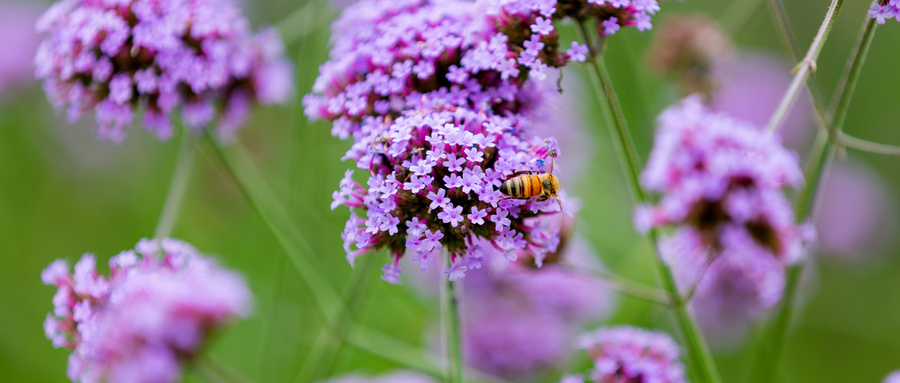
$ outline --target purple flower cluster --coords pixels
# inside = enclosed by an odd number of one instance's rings
[[[70,273],[65,261],[58,259],[41,273],[44,284],[58,286],[58,291],[53,299],[54,309],[44,322],[45,333],[55,347],[64,347],[74,350],[69,358],[68,375],[75,382],[175,382],[181,375],[181,363],[191,358],[200,348],[208,336],[234,318],[248,314],[251,297],[248,288],[240,276],[222,269],[186,243],[171,239],[145,240],[139,242],[134,250],[125,251],[109,260],[110,278],[97,274],[95,256],[86,253],[74,266],[74,272]]]
[[[690,97],[663,112],[659,118],[659,127],[648,163],[641,175],[641,182],[647,189],[664,193],[657,207],[641,206],[636,210],[635,221],[640,232],[654,227],[674,225],[699,237],[701,243],[713,256],[735,251],[746,256],[772,257],[786,263],[794,261],[803,255],[803,241],[808,230],[795,226],[792,209],[780,189],[785,186],[798,186],[804,180],[796,155],[783,147],[775,136],[725,114],[712,112],[702,105],[699,97]]]
[[[540,79],[546,76],[545,71],[550,67],[558,68],[566,65],[569,61],[582,62],[586,60],[589,52],[588,46],[574,40],[568,48],[560,46],[559,36],[553,24],[554,21],[573,20],[578,23],[594,23],[598,36],[610,36],[623,27],[633,26],[642,31],[652,28],[651,18],[660,8],[657,0],[590,0],[568,1],[546,0],[482,0],[486,7],[489,21],[495,33],[490,42],[506,43],[508,67],[517,66],[528,71],[529,76]]]
[[[896,18],[899,23],[900,21],[900,0],[881,0],[873,3],[868,14],[870,18],[877,19],[878,24],[884,24],[886,19]]]
[[[612,297],[598,279],[568,269],[563,265],[579,265],[589,261],[590,251],[584,243],[575,242],[560,254],[563,259],[536,270],[527,257],[515,262],[507,262],[496,252],[490,256],[487,267],[470,273],[466,278],[463,286],[466,317],[463,336],[464,356],[469,365],[496,376],[519,381],[539,373],[547,368],[564,362],[570,351],[568,344],[576,331],[589,321],[600,319],[608,313],[612,303]]]
[[[736,120],[726,114],[712,112],[701,104],[699,97],[691,97],[662,113],[655,144],[641,181],[650,190],[660,191],[664,194],[656,207],[640,206],[635,213],[636,226],[643,232],[653,227],[674,225],[677,229],[672,236],[661,241],[661,253],[674,270],[677,283],[686,291],[696,287],[694,307],[705,330],[715,338],[723,339],[734,336],[780,299],[784,283],[784,271],[787,264],[799,259],[804,253],[804,243],[814,235],[809,225],[795,225],[792,209],[780,189],[787,185],[796,186],[802,182],[802,173],[794,154],[781,146],[776,137],[748,123]]]
[[[69,120],[74,121],[86,112],[95,111],[98,138],[118,143],[125,139],[125,127],[130,125],[137,111],[144,110],[143,126],[163,141],[174,133],[170,115],[178,108],[187,127],[200,130],[209,123],[216,124],[218,133],[225,138],[231,137],[244,121],[253,102],[274,103],[286,101],[292,91],[292,67],[283,57],[283,45],[273,28],[253,36],[240,9],[230,0],[62,0],[50,8],[37,23],[38,30],[46,35],[35,59],[37,77],[45,79],[45,89],[52,103],[58,108],[66,108]]]
[[[356,160],[357,167],[371,174],[364,186],[354,180],[348,170],[331,208],[344,205],[364,212],[362,216],[353,211],[342,236],[350,262],[366,251],[387,247],[394,260],[383,268],[385,281],[400,283],[399,258],[409,251],[425,270],[443,248],[452,256],[452,267],[444,271],[452,281],[464,276],[466,270],[479,267],[486,246],[493,247],[512,257],[520,248],[539,254],[555,251],[555,232],[548,232],[527,219],[558,211],[555,201],[509,200],[499,191],[501,184],[517,171],[549,171],[551,158],[559,152],[554,140],[538,138],[529,132],[536,119],[535,108],[552,88],[521,79],[515,60],[509,61],[506,41],[488,33],[487,24],[479,22],[480,6],[466,1],[409,1],[365,0],[347,8],[334,25],[334,48],[312,90],[303,100],[309,117],[334,121],[333,135],[355,140],[345,158]]]
[[[671,383],[686,382],[684,368],[678,359],[679,350],[677,344],[665,333],[645,330],[627,326],[603,328],[581,335],[578,341],[579,347],[586,350],[595,365],[590,378],[595,383],[639,383],[648,382]],[[571,381],[577,381],[577,378],[567,377]]]

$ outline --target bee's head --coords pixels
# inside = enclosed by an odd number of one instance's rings
[[[542,186],[546,193],[553,197],[555,197],[557,193],[560,188],[559,181],[557,177],[549,173],[546,173],[542,180]]]

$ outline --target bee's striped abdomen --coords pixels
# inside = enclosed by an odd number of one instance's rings
[[[500,192],[513,198],[522,199],[542,195],[542,184],[539,176],[535,175],[523,175],[508,180],[501,185]]]

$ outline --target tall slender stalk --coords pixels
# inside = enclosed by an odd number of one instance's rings
[[[800,222],[807,222],[813,210],[819,183],[833,156],[836,144],[835,139],[840,135],[858,79],[877,26],[876,20],[867,18],[844,74],[841,84],[838,88],[833,108],[833,119],[827,134],[819,139],[807,165],[805,175],[808,183],[799,195],[795,205],[795,211]],[[770,331],[768,341],[764,340],[754,370],[757,378],[752,381],[772,381],[778,374],[780,360],[785,348],[787,328],[793,316],[799,281],[806,262],[800,262],[789,267],[784,296],[778,309],[778,313]]]
[[[640,186],[639,177],[641,167],[640,160],[629,131],[626,120],[608,72],[596,47],[592,43],[584,23],[579,23],[579,33],[591,50],[591,54],[589,75],[594,89],[607,120],[607,125],[613,138],[614,145],[635,200],[639,204],[651,203],[648,193]],[[688,310],[687,303],[679,293],[672,272],[666,263],[659,257],[658,242],[659,233],[653,228],[648,235],[656,254],[656,263],[663,288],[669,293],[678,326],[685,340],[693,372],[697,380],[703,382],[722,382],[708,347],[695,321]]]
[[[788,89],[771,118],[767,126],[767,131],[774,132],[781,125],[799,93],[803,89],[804,84],[811,73],[815,73],[816,67],[816,62],[834,22],[839,12],[843,0],[833,0],[819,30],[808,50],[806,55],[801,61],[795,69],[793,79]]]
[[[464,381],[463,374],[463,366],[461,346],[461,327],[459,313],[459,302],[457,289],[454,281],[450,281],[448,277],[442,277],[441,301],[442,324],[444,327],[444,342],[447,353],[447,371],[445,378],[445,383],[461,383]],[[452,267],[452,262],[450,253],[445,248],[443,251],[444,264],[446,268]]]
[[[170,236],[181,207],[187,188],[196,152],[195,142],[189,131],[181,128],[182,136],[173,174],[166,196],[163,209],[154,232],[154,238],[160,238]]]
[[[360,303],[365,285],[374,270],[375,260],[374,253],[363,260],[363,267],[353,272],[342,295],[344,304],[339,306],[338,311],[334,315],[334,331],[322,331],[316,337],[312,347],[297,376],[294,381],[300,383],[314,381],[318,376],[321,369],[331,365],[336,357],[338,350],[344,341],[351,322],[349,316]]]
[[[318,265],[311,260],[313,252],[305,237],[299,233],[270,189],[267,182],[245,153],[239,148],[224,148],[212,135],[207,135],[212,147],[250,205],[252,209],[262,222],[265,228],[283,250],[288,259],[312,293],[313,299],[326,321],[333,315],[341,301],[338,295],[319,271]]]

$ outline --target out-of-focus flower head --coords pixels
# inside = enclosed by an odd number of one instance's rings
[[[182,362],[190,359],[201,347],[207,337],[235,318],[245,316],[249,311],[251,295],[243,279],[234,273],[224,270],[186,243],[172,239],[142,240],[134,250],[125,251],[109,260],[110,278],[97,273],[95,256],[86,253],[74,266],[74,272],[70,273],[65,261],[58,259],[41,273],[43,283],[59,287],[53,299],[54,310],[44,321],[45,332],[55,347],[64,347],[74,350],[69,358],[68,375],[75,382],[174,382],[180,378]]]
[[[647,61],[651,70],[676,80],[682,85],[684,96],[699,92],[709,98],[719,86],[715,73],[732,62],[734,49],[731,41],[716,23],[704,15],[695,15],[688,17],[671,16],[664,18],[648,52]]]
[[[526,219],[558,211],[555,201],[509,200],[499,190],[503,182],[517,171],[548,171],[558,151],[555,141],[528,134],[535,118],[534,110],[551,88],[530,82],[525,82],[485,63],[498,57],[484,56],[487,39],[478,22],[479,9],[474,3],[457,1],[432,2],[371,0],[359,2],[346,9],[334,25],[334,45],[329,62],[322,66],[312,93],[303,98],[309,117],[334,120],[333,134],[343,138],[353,137],[354,144],[344,158],[356,160],[357,167],[372,174],[364,186],[354,181],[349,170],[331,208],[343,205],[363,211],[364,217],[352,211],[343,235],[349,262],[366,251],[387,247],[394,260],[383,268],[385,281],[399,283],[399,259],[408,250],[424,269],[435,262],[442,248],[451,254],[452,267],[444,271],[454,281],[479,264],[486,244],[513,256],[519,248],[538,253],[555,251],[555,234],[529,224]]]
[[[516,71],[538,79],[545,78],[547,69],[564,67],[569,61],[584,62],[589,52],[588,46],[573,40],[570,47],[561,46],[558,33],[553,25],[553,21],[572,20],[578,23],[593,23],[597,34],[601,36],[610,36],[623,27],[633,26],[642,31],[652,28],[651,18],[660,8],[657,0],[585,0],[560,2],[556,0],[481,0],[486,6],[489,21],[495,34],[485,54],[507,53],[506,61],[494,62],[490,65],[501,65],[505,67],[518,67]]]
[[[484,269],[471,272],[463,282],[465,322],[463,344],[467,363],[475,368],[503,378],[522,381],[550,367],[564,363],[571,351],[569,344],[574,334],[589,321],[601,319],[609,313],[613,301],[608,289],[596,278],[575,271],[566,265],[586,265],[591,263],[590,252],[582,240],[576,240],[568,246],[559,262],[536,269],[527,264],[528,259],[521,259],[516,262],[507,262],[496,252],[488,258],[488,263]]]
[[[603,328],[581,335],[578,340],[579,348],[585,349],[595,364],[590,378],[593,382],[600,383],[616,382],[629,383],[655,382],[666,383],[686,382],[684,367],[678,359],[679,350],[677,344],[665,333],[645,330],[628,326]]]
[[[31,77],[33,58],[40,42],[40,36],[34,31],[34,24],[42,12],[41,7],[28,3],[0,1],[0,35],[5,36],[1,45],[3,53],[0,57],[0,95],[28,83]]]
[[[331,379],[320,383],[437,383],[437,380],[429,376],[414,372],[408,371],[398,371],[376,376],[364,376],[355,374],[347,375]]]
[[[897,226],[895,202],[877,175],[861,164],[852,162],[835,162],[821,185],[821,198],[815,210],[814,219],[819,236],[819,249],[823,255],[848,260],[862,260],[876,252],[890,241]]]
[[[758,320],[781,299],[785,281],[785,265],[772,256],[751,256],[735,251],[723,252],[712,258],[708,257],[708,249],[704,247],[701,239],[693,231],[684,230],[662,240],[660,244],[660,251],[665,261],[670,264],[680,292],[685,295],[694,290],[691,304],[699,325],[710,342],[717,347],[728,347],[739,343],[753,322]]]
[[[243,123],[253,102],[274,103],[286,101],[292,91],[292,67],[283,57],[283,46],[274,28],[253,35],[238,6],[232,0],[124,0],[60,0],[38,20],[37,29],[46,35],[35,58],[36,76],[45,80],[44,87],[51,102],[58,108],[65,108],[70,122],[93,109],[97,125],[97,134],[100,139],[118,143],[125,139],[125,130],[139,110],[144,110],[143,126],[162,141],[173,135],[172,115],[177,109],[188,127],[198,130],[213,122],[220,137],[230,138]]]
[[[795,226],[792,209],[780,189],[785,186],[798,186],[803,180],[797,157],[781,145],[776,135],[767,133],[748,123],[734,119],[726,114],[712,112],[702,105],[699,97],[690,97],[663,112],[659,118],[659,126],[649,161],[641,176],[641,183],[650,190],[662,192],[662,197],[657,206],[641,206],[636,210],[635,223],[640,231],[646,231],[653,227],[675,225],[681,230],[692,231],[712,255],[734,252],[747,256],[773,257],[783,262],[795,262],[804,252],[804,242],[812,229]]]
[[[874,2],[871,7],[871,9],[868,13],[869,17],[877,20],[877,24],[884,24],[887,19],[896,18],[899,23],[900,21],[900,0],[880,0]]]

